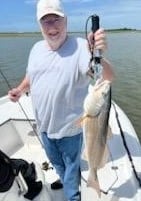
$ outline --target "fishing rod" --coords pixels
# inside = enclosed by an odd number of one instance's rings
[[[43,144],[40,139],[35,128],[32,124],[30,118],[29,120],[28,116],[25,111],[23,107],[19,101],[17,101],[17,102],[25,116],[28,121],[34,132],[38,138],[38,139],[43,147]],[[9,82],[7,78],[1,69],[0,68],[0,73],[5,81],[10,91],[11,89],[12,91],[12,87]]]
[[[17,102],[18,104],[26,118],[34,133],[42,147],[43,149],[44,147],[44,145],[39,137],[38,132],[37,134],[36,128],[31,122],[31,121],[28,117],[28,116],[25,111],[22,105],[18,100]],[[12,88],[12,87],[7,78],[1,69],[0,68],[0,73],[5,81],[10,91]],[[42,169],[47,170],[51,168],[50,166],[49,168],[49,163],[51,162],[43,162],[42,165]]]
[[[123,144],[127,153],[128,158],[130,162],[132,169],[136,179],[138,182],[140,189],[141,187],[141,179],[138,175],[137,170],[136,172],[135,166],[133,162],[133,160],[129,149],[125,138],[124,132],[121,126],[121,124],[119,118],[118,111],[117,113],[116,107],[114,103],[112,103],[114,109],[117,122],[120,132]]]
[[[93,85],[93,81],[97,81],[97,79],[99,83],[103,78],[102,72],[103,70],[103,66],[101,64],[102,55],[101,54],[101,50],[99,49],[95,49],[91,44],[88,37],[87,29],[89,20],[91,20],[91,30],[94,34],[100,27],[99,18],[99,16],[95,14],[90,16],[89,16],[86,22],[85,33],[91,55],[88,68],[89,68],[88,73],[88,74],[92,79],[92,83]],[[113,165],[112,164],[112,168],[115,172],[116,177],[115,179],[108,189],[105,191],[101,189],[100,190],[102,193],[107,194],[108,194],[109,190],[113,187],[116,182],[117,182],[118,178],[117,172],[115,167],[113,163],[112,153],[111,153],[109,148],[108,145],[107,146],[109,150],[110,157]],[[110,113],[110,108],[109,110],[107,116],[106,123],[108,126],[109,117]],[[111,85],[110,87],[109,95],[110,97],[109,99],[110,103],[110,107],[111,109]],[[95,38],[91,38],[91,39],[93,42],[94,43]],[[87,182],[83,177],[81,178],[86,182]]]
[[[25,111],[22,105],[18,100],[17,102],[18,104],[26,118],[33,131],[39,142],[45,151],[44,146],[44,145],[39,137],[38,132],[37,134],[36,128],[31,122],[31,121],[28,117],[28,116]],[[10,90],[12,89],[12,87],[9,82],[7,78],[1,69],[0,68],[0,73],[5,81],[7,85]],[[42,169],[47,170],[53,167],[49,167],[50,162],[46,162],[46,161],[42,163]]]
[[[99,16],[95,14],[90,16],[89,16],[86,22],[86,29],[85,27],[86,32],[85,32],[86,34],[86,38],[88,42],[89,49],[91,54],[91,57],[89,63],[89,67],[88,76],[89,74],[91,78],[96,80],[101,79],[102,79],[102,74],[103,68],[101,64],[101,60],[102,56],[101,55],[101,51],[98,49],[93,48],[95,47],[91,47],[90,40],[89,42],[87,30],[88,22],[91,18],[92,27],[91,25],[91,31],[94,33],[99,29],[100,25],[99,21]],[[94,41],[95,39],[93,38],[92,40]]]
[[[94,34],[99,28],[99,16],[95,15],[90,15],[92,16],[89,16],[86,22],[86,36],[89,46],[89,47],[91,54],[91,58],[89,64],[89,74],[94,80],[94,78],[97,79],[101,76],[103,68],[100,62],[102,57],[101,58],[100,50],[95,50],[91,49],[88,37],[87,36],[87,27],[89,19],[91,19],[92,23],[92,25],[91,29]],[[118,114],[118,113],[114,104],[115,103],[110,103],[112,104],[115,111],[115,114],[117,122],[120,132],[123,144],[127,153],[129,161],[130,161],[132,169],[134,173],[136,179],[138,182],[140,188],[141,186],[141,178],[139,177],[134,165],[132,157],[126,141],[124,133],[122,129]],[[103,193],[107,194],[108,192],[116,182],[115,182],[114,182],[109,189],[105,192],[104,192],[101,190]],[[111,151],[110,153],[112,161],[113,161]],[[113,168],[116,171],[117,168],[113,166],[112,170]],[[96,74],[95,76],[92,74]],[[118,179],[114,180],[116,181]],[[110,151],[110,149],[108,150]]]

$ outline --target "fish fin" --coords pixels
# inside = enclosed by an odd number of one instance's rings
[[[109,151],[107,146],[105,146],[105,148],[103,156],[100,164],[98,168],[100,168],[104,167],[108,160],[109,156]]]
[[[104,167],[104,166],[107,162],[109,158],[109,150],[107,145],[106,144],[105,149],[103,155],[103,156],[99,165],[98,168],[100,168]],[[112,132],[110,126],[108,126],[108,131],[107,138],[113,137],[112,136]]]
[[[79,127],[81,127],[79,126],[83,127],[83,122],[86,121],[84,120],[90,116],[86,114],[85,115],[79,118],[75,121],[75,125]]]
[[[82,153],[82,159],[86,160],[87,161],[88,161],[87,152],[85,148]]]
[[[81,117],[75,121],[75,125],[78,127],[81,127],[79,126],[83,127],[82,126],[83,117]]]
[[[95,178],[90,177],[92,176],[90,174],[87,181],[87,187],[90,187],[96,190],[97,193],[99,198],[101,197],[101,192],[99,183],[97,175],[97,173]]]
[[[99,167],[100,168],[105,167],[103,166],[107,163],[109,156],[109,150],[107,145],[106,144],[103,156]],[[110,126],[108,126],[108,131],[107,138],[113,137],[112,136],[112,131]]]

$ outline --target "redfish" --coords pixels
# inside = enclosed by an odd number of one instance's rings
[[[110,110],[111,104],[111,85],[110,81],[106,80],[105,80],[101,82],[100,83],[98,79],[96,83],[94,86],[90,85],[89,87],[89,91],[84,101],[84,112],[83,121],[82,125],[83,125],[84,134],[85,150],[84,148],[86,160],[88,161],[89,173],[87,182],[87,186],[93,187],[97,192],[99,196],[101,195],[99,182],[98,179],[97,170],[102,167],[103,167],[106,162],[108,153],[107,144],[106,146],[108,134],[108,132],[110,136],[111,131],[108,123],[109,119]]]

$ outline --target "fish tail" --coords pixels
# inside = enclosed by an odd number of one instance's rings
[[[101,192],[99,183],[97,175],[97,173],[95,173],[96,175],[95,176],[97,177],[93,178],[92,179],[91,175],[90,173],[87,181],[87,187],[90,187],[96,190],[97,193],[99,198],[101,197]]]

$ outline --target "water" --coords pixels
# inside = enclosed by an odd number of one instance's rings
[[[141,60],[141,32],[121,32],[119,33],[108,33],[107,36],[108,46],[108,50],[106,56],[111,61],[113,65],[115,70],[116,78],[113,84],[113,98],[116,102],[125,112],[131,121],[141,141],[141,125],[140,121],[141,117]],[[0,69],[2,70],[9,82],[12,87],[16,86],[22,79],[26,71],[26,67],[28,59],[28,55],[33,44],[37,41],[41,39],[41,35],[36,35],[32,36],[25,36],[15,37],[11,36],[7,37],[0,37]],[[8,87],[4,80],[0,74],[0,96],[7,95]]]
[[[108,37],[109,47],[108,56],[113,64],[115,69],[116,75],[116,79],[113,85],[113,97],[114,99],[118,104],[126,113],[129,118],[132,122],[137,133],[141,141],[141,122],[140,124],[141,116],[141,33],[132,33],[130,32],[128,33],[109,34]]]

